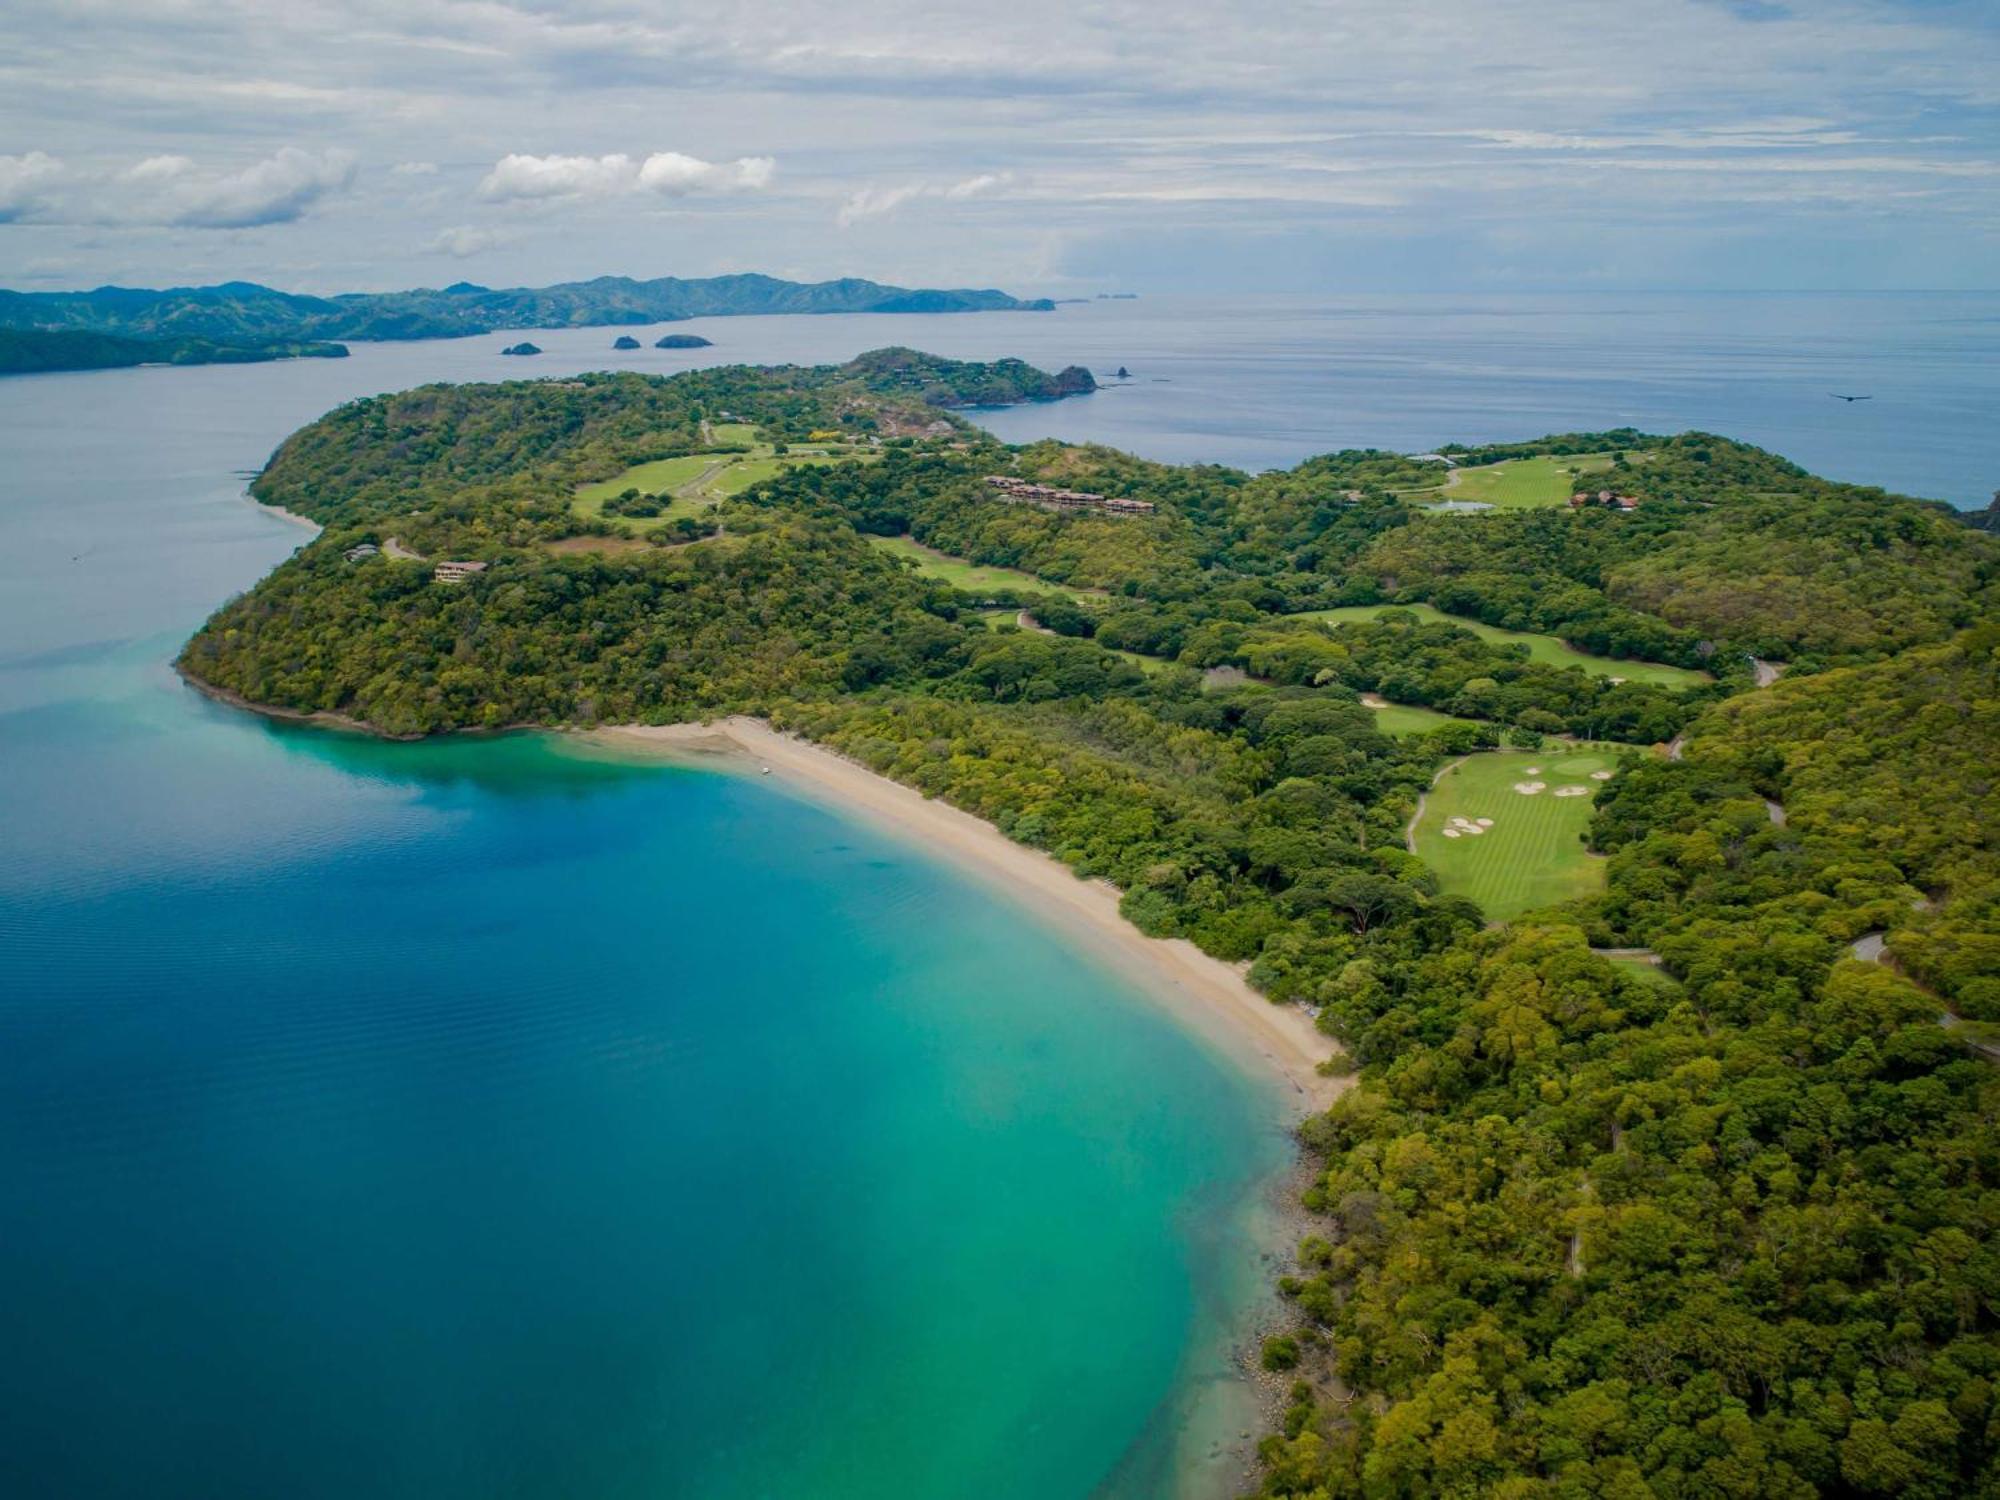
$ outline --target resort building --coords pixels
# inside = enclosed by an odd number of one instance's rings
[[[374,543],[361,543],[344,551],[343,556],[345,560],[351,563],[360,561],[379,554],[379,549]]]
[[[1595,505],[1629,512],[1637,509],[1641,502],[1637,497],[1618,494],[1608,490],[1602,490],[1593,494],[1586,492],[1574,492],[1567,502],[1572,509]]]
[[[488,564],[478,561],[464,561],[454,560],[438,562],[434,571],[434,580],[439,583],[457,584],[485,570]]]
[[[1133,516],[1154,514],[1156,508],[1152,502],[1103,495],[1044,485],[1010,476],[989,475],[984,482],[999,493],[997,497],[1005,502],[1027,504],[1058,512],[1088,512],[1113,516]]]

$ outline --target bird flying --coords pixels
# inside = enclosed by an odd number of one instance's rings
[[[1848,395],[1837,393],[1827,393],[1834,399],[1838,399],[1850,403],[1872,399],[1872,395]]]

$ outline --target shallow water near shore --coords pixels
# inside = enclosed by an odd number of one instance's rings
[[[752,777],[581,760],[542,735],[401,745],[265,722],[195,695],[166,666],[188,629],[298,545],[302,532],[246,504],[235,475],[310,412],[173,384],[78,383],[67,427],[33,382],[0,387],[0,437],[11,476],[0,525],[0,1277],[1,1493],[79,1496],[890,1496],[1143,1496],[1232,1485],[1212,1446],[1253,1424],[1226,1356],[1267,1285],[1251,1235],[1261,1192],[1291,1156],[1282,1099],[1113,973],[974,882],[910,847]]]

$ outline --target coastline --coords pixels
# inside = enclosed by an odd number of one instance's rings
[[[614,726],[579,732],[578,738],[601,747],[670,758],[716,756],[742,763],[752,758],[792,786],[889,830],[1007,892],[1014,900],[1076,937],[1209,1040],[1275,1079],[1292,1121],[1325,1109],[1352,1084],[1352,1076],[1325,1076],[1318,1068],[1340,1051],[1299,1008],[1275,1005],[1252,989],[1238,968],[1203,953],[1187,940],[1148,938],[1121,916],[1117,891],[1106,882],[1081,879],[1054,857],[1015,842],[977,816],[904,786],[832,751],[742,715],[704,724]]]
[[[317,534],[322,528],[318,523],[288,510],[283,507],[269,504],[258,499],[246,489],[244,493],[246,499],[260,511],[298,526],[303,527]]]
[[[686,764],[706,762],[740,775],[767,769],[791,790],[921,848],[1003,894],[1111,968],[1264,1088],[1287,1132],[1330,1105],[1356,1082],[1354,1074],[1324,1075],[1319,1066],[1341,1052],[1298,1007],[1275,1005],[1248,986],[1243,970],[1201,952],[1187,940],[1149,938],[1121,916],[1118,891],[1105,881],[1080,879],[1058,859],[1013,841],[983,819],[887,778],[837,752],[742,715],[705,723],[611,726],[571,732],[566,738],[600,752]],[[1212,1340],[1189,1350],[1181,1394],[1163,1419],[1171,1425],[1169,1491],[1174,1500],[1220,1500],[1256,1484],[1258,1440],[1281,1422],[1291,1378],[1266,1372],[1259,1361],[1264,1336],[1294,1328],[1297,1314],[1276,1293],[1277,1277],[1296,1268],[1297,1246],[1315,1228],[1300,1199],[1313,1167],[1293,1138],[1288,1165],[1265,1182],[1241,1227],[1259,1288]]]

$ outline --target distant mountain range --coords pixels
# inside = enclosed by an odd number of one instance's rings
[[[815,313],[915,313],[1050,310],[1049,299],[1021,300],[996,290],[910,289],[851,278],[807,284],[750,274],[695,279],[606,277],[539,288],[491,289],[462,281],[439,290],[309,296],[286,293],[249,282],[161,290],[103,287],[91,291],[35,293],[0,290],[0,329],[85,332],[135,338],[198,338],[242,347],[305,340],[401,340],[466,336],[513,329],[645,324],[709,316]]]
[[[350,352],[340,343],[313,341],[286,341],[264,344],[236,344],[189,336],[137,339],[81,330],[45,330],[0,327],[0,375],[117,368],[151,364],[187,365],[217,363],[240,363],[311,357],[343,358]]]

